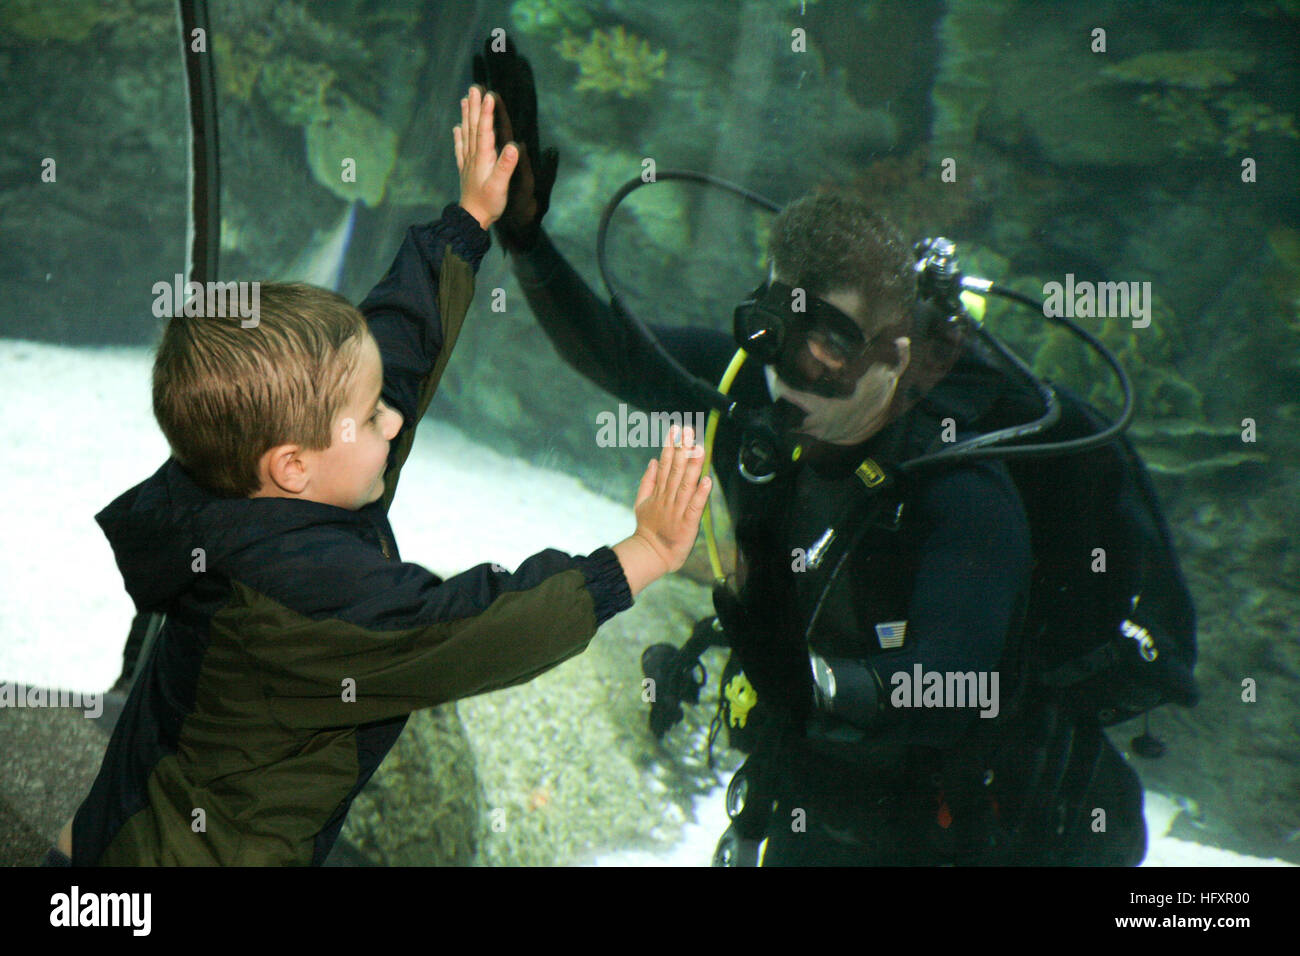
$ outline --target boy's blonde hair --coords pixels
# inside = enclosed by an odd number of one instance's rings
[[[278,445],[292,443],[320,451],[332,445],[332,424],[345,403],[369,329],[363,315],[340,295],[308,284],[260,283],[258,324],[244,329],[240,317],[177,317],[169,319],[158,348],[153,371],[153,411],[175,458],[199,485],[221,497],[249,497],[261,488],[258,465],[263,453]]]

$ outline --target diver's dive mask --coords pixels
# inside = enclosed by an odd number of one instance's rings
[[[903,331],[898,327],[886,328],[868,340],[855,320],[839,309],[802,289],[769,279],[734,309],[734,335],[738,345],[757,361],[774,367],[778,376],[792,388],[830,398],[845,398],[853,393],[857,381],[876,362],[894,363],[898,357],[893,341]]]

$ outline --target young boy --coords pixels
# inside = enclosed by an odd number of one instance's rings
[[[411,228],[390,271],[357,310],[335,294],[303,285],[262,285],[258,323],[245,329],[239,317],[170,319],[154,367],[154,410],[173,452],[163,468],[97,514],[137,608],[166,612],[165,627],[141,667],[92,789],[58,843],[73,865],[322,864],[336,839],[350,805],[397,739],[411,711],[529,680],[584,649],[598,628],[655,578],[682,565],[694,541],[709,486],[689,430],[646,469],[636,496],[636,533],[582,558],[547,549],[525,561],[513,575],[483,564],[446,581],[399,558],[386,515],[416,427],[440,379],[472,295],[474,273],[489,244],[488,227],[501,215],[518,153],[512,144],[496,155],[492,98],[471,87],[454,134],[462,197],[435,224]]]

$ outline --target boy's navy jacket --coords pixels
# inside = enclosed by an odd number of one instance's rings
[[[472,298],[475,272],[489,244],[488,235],[464,209],[451,204],[438,222],[410,229],[391,269],[361,305],[384,364],[383,400],[402,414],[405,423],[391,446],[383,498],[356,511],[295,498],[218,498],[199,487],[173,458],[98,514],[137,610],[166,612],[165,625],[141,668],[89,795],[76,814],[73,830],[73,865],[321,864],[338,836],[349,806],[397,739],[409,712],[529,680],[584,649],[602,622],[632,604],[628,585],[614,551],[604,547],[583,558],[548,549],[528,559],[512,575],[483,564],[445,580],[399,557],[386,515],[416,427],[436,388]]]

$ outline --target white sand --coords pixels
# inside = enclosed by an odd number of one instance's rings
[[[154,472],[169,456],[166,444],[152,417],[150,399],[151,352],[144,349],[79,349],[5,339],[0,342],[0,376],[5,380],[3,418],[11,432],[1,480],[11,491],[0,564],[0,680],[87,692],[102,691],[118,677],[133,610],[109,547],[93,516],[115,497]],[[630,506],[635,489],[627,488],[627,507],[592,493],[574,479],[500,455],[453,428],[426,417],[404,472],[389,516],[404,557],[445,576],[489,560],[513,568],[530,555],[550,546],[578,554],[621,539],[634,528]],[[1180,807],[1168,797],[1148,791],[1146,812],[1151,840],[1145,866],[1289,865],[1228,852],[1165,836]],[[675,850],[665,854],[621,853],[601,857],[599,865],[707,865],[726,821],[721,788],[696,802],[696,818]]]

